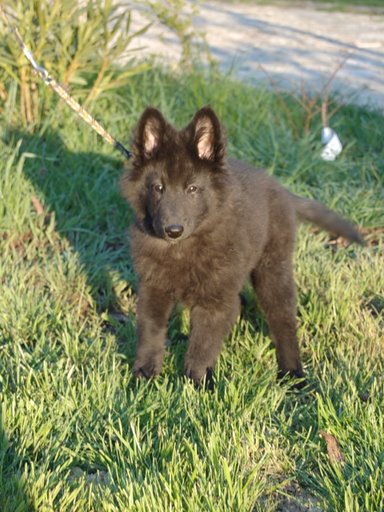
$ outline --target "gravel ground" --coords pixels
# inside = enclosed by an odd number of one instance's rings
[[[384,111],[384,10],[379,14],[363,12],[332,12],[318,9],[310,4],[300,7],[267,6],[242,3],[210,2],[202,2],[194,22],[196,29],[204,34],[211,53],[224,71],[231,69],[239,79],[256,83],[273,81],[282,88],[299,91],[302,87],[313,93],[320,90],[338,66],[347,58],[330,86],[339,93],[343,100],[372,106]],[[176,37],[163,27],[154,25],[136,43],[143,46],[143,53],[161,55],[170,63],[177,63],[180,53],[180,47]],[[136,13],[133,17],[134,26],[138,27],[144,23]]]

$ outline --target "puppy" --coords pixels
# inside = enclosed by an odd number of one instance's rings
[[[239,161],[227,159],[221,124],[211,107],[204,107],[196,113],[192,121],[180,131],[169,124],[157,109],[147,108],[138,123],[135,134],[132,166],[123,174],[122,192],[134,210],[135,220],[131,233],[131,246],[135,269],[139,278],[137,330],[138,334],[137,352],[133,370],[135,377],[153,377],[161,371],[164,353],[167,322],[174,304],[180,302],[190,309],[190,335],[185,360],[185,374],[198,385],[205,376],[211,376],[223,342],[239,314],[239,295],[246,280],[250,278],[260,305],[265,315],[276,347],[279,378],[288,375],[302,379],[303,373],[296,333],[296,296],[292,265],[297,220],[302,219],[316,224],[324,229],[358,243],[364,242],[353,225],[319,203],[293,195],[264,172]]]

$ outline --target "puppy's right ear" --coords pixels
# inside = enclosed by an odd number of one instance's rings
[[[149,160],[155,157],[162,144],[166,126],[166,122],[160,111],[152,107],[147,107],[140,119],[136,129],[134,140],[134,156],[142,160]]]

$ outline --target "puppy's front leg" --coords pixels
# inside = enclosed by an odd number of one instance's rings
[[[191,378],[196,385],[199,385],[204,377],[207,377],[206,385],[210,387],[212,383],[207,381],[211,379],[212,371],[219,355],[223,341],[235,321],[239,311],[239,299],[237,295],[224,307],[206,308],[199,306],[193,307],[191,311],[191,329],[188,347],[185,358],[185,373],[187,377]]]
[[[162,290],[144,283],[139,287],[138,306],[138,318],[137,322],[138,330],[138,341],[134,366],[133,371],[135,378],[144,377],[149,378],[158,374],[161,370],[164,354],[167,323],[173,304],[172,298],[168,294]]]

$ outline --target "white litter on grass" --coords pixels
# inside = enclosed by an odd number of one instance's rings
[[[341,152],[343,147],[338,136],[335,131],[328,127],[323,127],[321,137],[324,147],[321,153],[322,159],[328,161],[334,161]]]

